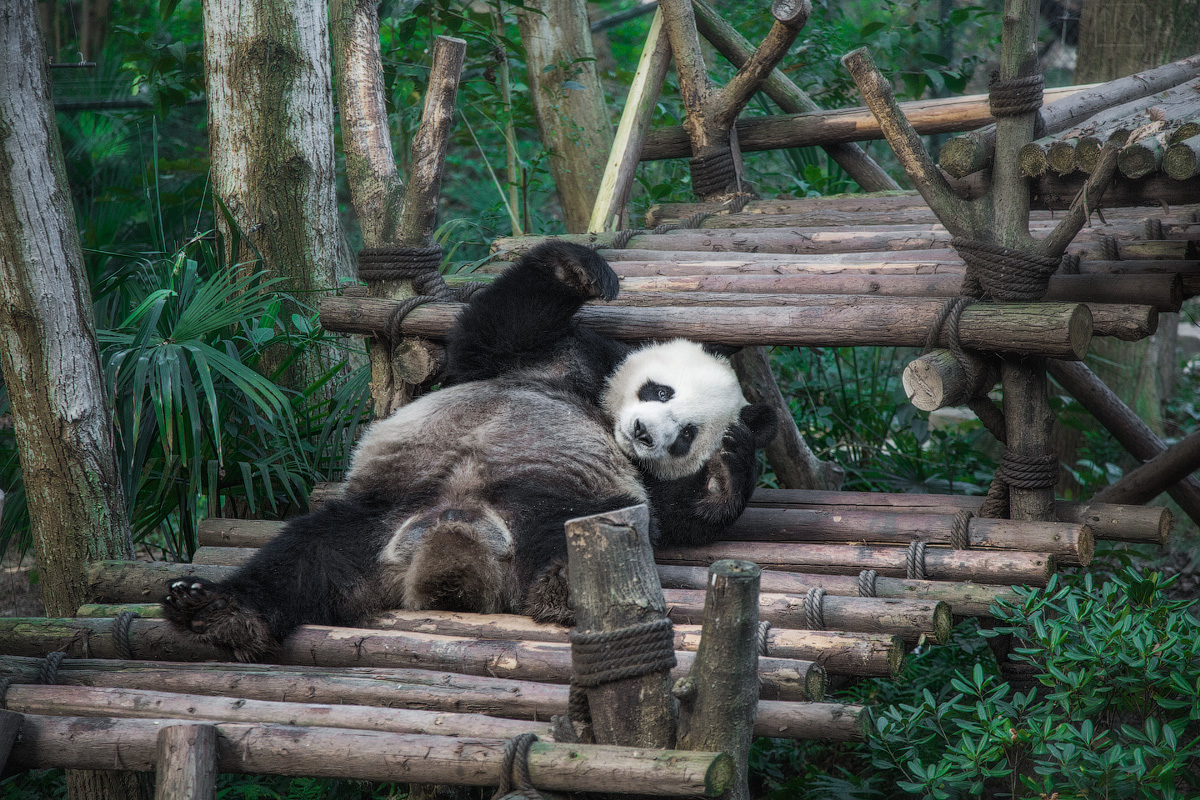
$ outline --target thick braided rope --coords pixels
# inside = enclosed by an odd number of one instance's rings
[[[770,621],[760,620],[756,636],[757,652],[760,657],[765,657],[769,655],[769,634],[771,627]]]
[[[56,685],[58,672],[64,659],[66,658],[66,653],[62,651],[56,651],[48,654],[39,666],[38,673],[38,683],[45,685]]]
[[[906,575],[909,580],[926,580],[926,566],[925,561],[926,547],[926,543],[913,541],[906,551]]]
[[[812,587],[806,592],[804,604],[807,629],[813,630],[824,630],[826,626],[823,612],[824,599],[827,591],[822,587]]]
[[[860,597],[877,597],[877,590],[876,585],[878,574],[875,570],[868,569],[860,571],[858,578],[858,593]]]
[[[998,73],[994,73],[989,84],[989,109],[993,117],[1015,116],[1036,111],[1042,107],[1045,78],[1041,74],[1007,80],[999,80]]]
[[[1111,236],[1104,235],[1099,238],[1103,260],[1115,261],[1121,260],[1116,238]]]
[[[529,750],[534,742],[538,741],[538,735],[531,733],[524,733],[515,736],[508,740],[505,746],[505,754],[501,772],[501,782],[498,789],[492,796],[492,800],[502,800],[502,798],[528,798],[528,800],[543,800],[543,795],[532,785],[528,760]]]
[[[1006,448],[1002,457],[1001,469],[1009,486],[1024,489],[1039,489],[1052,487],[1057,484],[1059,459],[1053,454],[1022,455]]]
[[[135,612],[124,610],[117,615],[113,622],[111,632],[114,650],[119,658],[129,660],[134,658],[131,644],[130,629],[132,621],[140,616]]]
[[[964,291],[974,296],[983,296],[998,300],[1021,301],[1038,300],[1045,294],[1050,277],[1058,268],[1060,259],[1036,255],[995,244],[962,237],[954,237],[950,243],[967,264],[967,273],[964,279]]]
[[[1163,223],[1161,219],[1157,218],[1147,218],[1145,221],[1145,238],[1151,240],[1160,240],[1165,238]]]
[[[359,278],[367,282],[387,280],[411,280],[417,293],[449,299],[453,291],[446,285],[439,271],[443,253],[441,245],[433,244],[426,246],[388,246],[364,248],[358,252]]]
[[[16,681],[11,677],[0,678],[0,709],[7,710],[7,694],[10,687]]]
[[[1080,274],[1080,265],[1081,259],[1078,254],[1064,253],[1061,260],[1060,267],[1060,273],[1067,275],[1076,275]]]
[[[585,690],[616,681],[640,677],[669,670],[676,666],[673,629],[670,619],[663,618],[613,631],[586,633],[574,630],[569,634],[572,658],[572,675],[569,702],[569,713],[572,719],[585,720],[589,718]]]
[[[950,541],[951,548],[959,550],[969,549],[970,545],[969,536],[969,528],[970,520],[974,515],[972,511],[963,508],[956,513],[953,520]]]
[[[694,156],[689,159],[693,193],[698,197],[702,197],[723,192],[735,178],[736,170],[732,149],[728,148],[723,150],[704,155]]]

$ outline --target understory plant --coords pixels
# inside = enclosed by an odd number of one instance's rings
[[[980,796],[1069,800],[1088,798],[1190,798],[1200,795],[1200,624],[1197,600],[1173,601],[1164,592],[1171,579],[1128,569],[1101,582],[1088,573],[1069,585],[1053,577],[1045,589],[1017,588],[1018,601],[996,605],[997,625],[984,636],[1013,636],[1010,661],[1029,686],[1017,687],[984,659],[956,674],[940,688],[927,686],[916,700],[877,709],[868,741],[871,764],[905,793],[943,800]]]

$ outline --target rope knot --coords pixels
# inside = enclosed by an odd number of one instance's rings
[[[999,300],[1018,301],[1032,301],[1040,299],[1045,293],[1051,276],[1058,268],[1061,259],[1037,255],[991,243],[955,236],[950,243],[966,263],[967,269],[963,284],[965,293]]]
[[[612,631],[589,633],[574,630],[569,634],[573,670],[569,708],[570,718],[583,722],[589,718],[585,690],[613,682],[668,671],[676,665],[673,629],[670,620],[666,617]]]
[[[989,85],[989,108],[992,116],[998,118],[1008,116],[1015,116],[1036,111],[1042,107],[1045,77],[1039,74],[1026,77],[1000,81],[998,73],[993,73]]]
[[[701,198],[722,192],[734,181],[736,173],[732,148],[725,149],[701,155],[692,156],[689,160],[693,193]]]

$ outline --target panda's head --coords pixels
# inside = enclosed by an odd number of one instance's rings
[[[698,471],[720,446],[726,429],[738,422],[740,413],[748,404],[742,394],[737,377],[726,358],[707,352],[701,344],[679,339],[634,350],[621,363],[608,379],[601,399],[602,408],[612,421],[617,444],[630,459],[657,478],[669,480],[685,477]]]

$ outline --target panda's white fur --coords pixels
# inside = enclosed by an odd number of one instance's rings
[[[661,479],[675,479],[696,473],[720,446],[725,430],[737,420],[741,409],[748,405],[728,359],[708,352],[699,344],[681,338],[665,343],[650,344],[631,352],[608,379],[601,397],[602,408],[613,422],[613,434],[618,446],[630,459]],[[639,399],[639,392],[648,382],[668,387],[671,393],[665,401]],[[694,426],[694,439],[682,454],[671,453],[671,446],[689,426]]]

